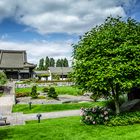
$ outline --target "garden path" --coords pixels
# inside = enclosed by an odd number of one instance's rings
[[[33,120],[37,120],[37,115],[38,113],[29,114],[17,113],[13,113],[11,114],[6,116],[7,118],[7,122],[9,122],[11,126],[12,125],[21,125],[25,124],[25,121]],[[39,113],[43,116],[41,116],[41,120],[44,119],[59,118],[64,117],[75,116],[79,116],[80,112],[80,110],[70,110],[68,111],[61,111],[53,112],[43,113]]]
[[[4,93],[2,97],[0,97],[0,114],[5,115],[7,115],[11,114],[12,110],[12,107],[14,103],[15,105],[15,100],[14,87],[14,83],[12,82],[8,82],[4,89]]]

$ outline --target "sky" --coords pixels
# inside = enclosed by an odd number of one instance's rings
[[[114,17],[119,15],[124,19],[131,17],[140,22],[140,0],[0,0],[0,49],[13,50],[26,50],[28,59],[29,62],[37,64],[41,58],[45,58],[46,56],[56,58],[54,59],[63,58],[67,58],[71,63],[72,57],[72,45],[78,42],[80,36],[81,36],[95,26],[103,23],[106,17],[110,16],[110,15]]]

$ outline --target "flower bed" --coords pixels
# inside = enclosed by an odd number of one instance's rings
[[[111,118],[112,112],[109,108],[103,107],[99,107],[98,105],[97,107],[91,108],[81,108],[81,118],[82,122],[84,122],[86,124],[94,124],[92,125],[101,124],[106,124],[109,120]]]

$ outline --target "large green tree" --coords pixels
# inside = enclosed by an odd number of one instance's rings
[[[73,65],[74,71],[74,76],[76,84],[81,88],[85,89],[84,90],[93,92],[95,94],[100,94],[112,97],[114,100],[115,105],[117,114],[120,113],[119,104],[119,95],[126,93],[134,86],[140,86],[140,24],[133,19],[129,18],[124,22],[121,17],[112,18],[114,17],[108,17],[102,25],[97,26],[93,28],[83,36],[77,44],[73,45],[74,49],[73,53],[74,61]]]

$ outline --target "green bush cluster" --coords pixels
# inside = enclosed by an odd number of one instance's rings
[[[107,120],[108,122],[111,117],[112,113],[112,112],[109,108],[103,107],[102,107],[96,106],[98,107],[90,108],[81,108],[81,118],[82,122],[84,122],[86,124],[92,124],[94,125],[99,124],[103,124],[107,123]]]
[[[140,123],[140,112],[130,112],[126,113],[123,113],[119,115],[113,117],[108,121],[107,125],[110,126],[122,126],[129,125],[137,123]]]
[[[33,86],[31,90],[31,94],[30,94],[32,98],[37,98],[38,97],[37,88],[36,86]]]
[[[57,98],[58,95],[57,94],[54,87],[50,87],[48,93],[47,92],[48,97],[55,98]]]

